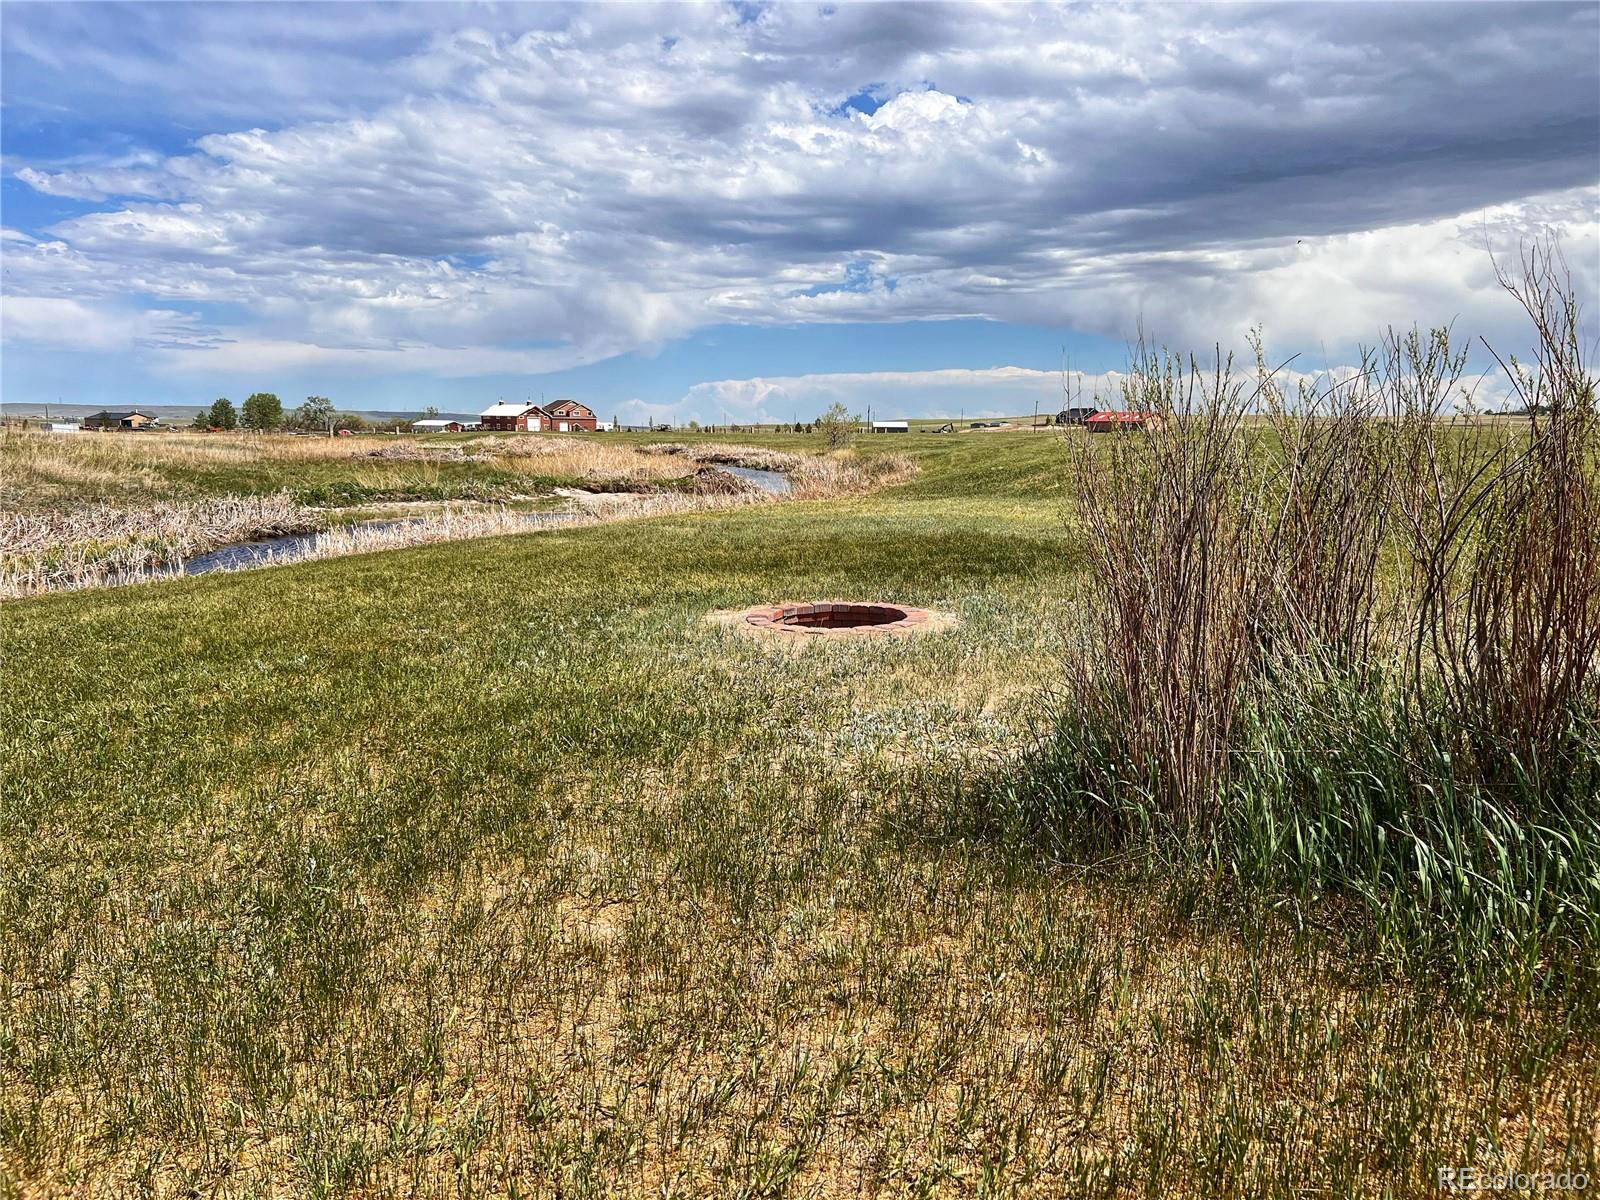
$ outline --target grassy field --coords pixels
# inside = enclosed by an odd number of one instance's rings
[[[871,494],[472,541],[217,577],[20,600],[4,607],[6,787],[0,819],[0,1168],[10,1193],[124,1195],[1425,1195],[1442,1166],[1571,1169],[1600,1177],[1600,1021],[1595,994],[1571,983],[1467,992],[1433,961],[1398,951],[1356,895],[1244,885],[1214,861],[1155,849],[1076,855],[982,816],[1018,785],[1019,761],[1055,723],[1086,548],[1069,512],[1069,441],[1019,434],[895,438],[921,469],[912,480]],[[779,599],[830,597],[908,602],[958,614],[952,634],[785,649],[705,622],[707,612]],[[297,487],[324,467],[288,465]]]
[[[155,433],[64,436],[9,428],[0,433],[0,599],[182,574],[186,561],[221,547],[300,534],[294,547],[273,552],[289,559],[316,558],[529,529],[528,512],[561,511],[564,520],[589,521],[721,507],[765,498],[759,486],[729,476],[718,464],[764,467],[784,472],[794,499],[837,498],[901,480],[915,469],[904,455],[811,454],[812,442],[789,437],[762,448],[699,441],[693,448],[640,436],[297,437],[292,435]]]

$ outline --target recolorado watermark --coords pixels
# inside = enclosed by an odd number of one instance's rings
[[[1589,1190],[1590,1178],[1586,1173],[1577,1171],[1510,1171],[1471,1167],[1440,1167],[1436,1173],[1440,1190],[1459,1193],[1514,1193],[1521,1192],[1580,1193]]]

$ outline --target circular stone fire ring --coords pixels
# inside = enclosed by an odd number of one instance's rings
[[[952,616],[917,607],[876,603],[830,601],[758,606],[733,615],[735,623],[749,633],[803,638],[881,636],[904,636],[921,632],[934,632],[950,628],[956,623]]]

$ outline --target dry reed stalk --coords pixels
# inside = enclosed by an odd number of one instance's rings
[[[1396,616],[1392,593],[1386,600],[1378,578],[1388,535],[1394,467],[1389,439],[1377,421],[1382,398],[1373,384],[1374,367],[1368,355],[1353,375],[1300,386],[1296,403],[1290,403],[1273,378],[1257,342],[1258,394],[1274,439],[1264,439],[1260,447],[1269,461],[1269,529],[1265,551],[1271,564],[1271,597],[1263,597],[1257,639],[1264,653],[1285,651],[1300,658],[1317,658],[1360,676],[1370,667],[1377,647],[1393,635]]]
[[[647,454],[667,456],[679,456],[698,463],[742,466],[750,469],[789,472],[797,469],[812,456],[754,446],[726,443],[707,442],[694,444],[676,443],[656,443],[643,446],[641,450]]]
[[[327,529],[303,543],[240,565],[215,568],[219,573],[451,541],[587,526],[619,520],[723,509],[764,501],[764,494],[741,491],[730,494],[571,494],[568,508],[554,513],[530,513],[504,509],[444,512],[398,522]],[[0,572],[0,598],[9,599],[51,591],[72,590],[183,577],[183,561],[218,546],[315,529],[321,516],[309,514],[310,525],[265,524],[253,529],[247,520],[231,527],[218,520],[204,526],[192,516],[185,528],[190,548],[180,553],[165,545],[111,557],[61,551],[59,545],[42,558],[8,552]],[[16,541],[47,545],[52,522],[30,518],[0,529],[20,529]],[[149,528],[152,516],[105,508],[101,529],[121,525]],[[251,513],[256,502],[249,498],[230,498],[215,505],[219,512]],[[208,541],[194,540],[193,533],[202,527],[210,531]],[[273,505],[261,504],[261,512],[280,511]]]
[[[132,510],[104,504],[70,513],[9,513],[0,518],[0,596],[11,598],[86,582],[99,583],[123,575],[137,575],[174,567],[191,557],[223,545],[315,530],[324,523],[320,515],[295,503],[285,492],[256,497],[231,497],[195,502],[169,502]]]
[[[790,474],[792,497],[799,499],[822,499],[836,496],[857,495],[904,482],[916,474],[917,468],[913,459],[901,453],[879,454],[860,459],[848,451],[841,454],[815,457],[806,456]]]
[[[640,448],[647,454],[681,458],[697,463],[738,466],[750,469],[780,472],[788,476],[791,486],[790,496],[799,499],[819,499],[861,493],[905,481],[917,472],[915,462],[908,456],[896,453],[860,457],[849,450],[822,455],[801,454],[737,444],[709,442],[705,443],[655,443]]]
[[[674,463],[631,447],[567,435],[484,438],[471,444],[471,461],[492,462],[501,469],[543,476],[562,476],[599,482],[653,481],[684,476],[686,472],[681,463]]]
[[[1163,432],[1080,440],[1074,456],[1077,510],[1088,537],[1090,627],[1069,677],[1069,698],[1083,724],[1107,740],[1117,788],[1131,780],[1159,814],[1186,828],[1214,813],[1230,776],[1234,724],[1249,689],[1295,679],[1384,679],[1403,661],[1405,693],[1419,738],[1441,739],[1459,781],[1543,796],[1561,795],[1588,770],[1573,730],[1600,717],[1600,440],[1595,379],[1583,362],[1573,289],[1551,248],[1527,256],[1519,279],[1502,281],[1528,312],[1538,336],[1533,369],[1507,368],[1532,417],[1525,438],[1507,438],[1504,426],[1447,424],[1445,417],[1469,393],[1465,351],[1452,347],[1447,329],[1390,336],[1355,374],[1287,402],[1257,348],[1258,389],[1267,420],[1256,426],[1222,356],[1213,372],[1141,349],[1123,387],[1126,406],[1164,416]],[[1385,588],[1385,555],[1395,556],[1398,579]]]
[[[1162,432],[1118,433],[1076,443],[1076,508],[1088,535],[1093,631],[1073,678],[1075,697],[1111,733],[1118,755],[1150,790],[1165,815],[1186,827],[1208,816],[1216,801],[1215,783],[1224,773],[1243,680],[1251,669],[1255,604],[1267,581],[1244,423],[1244,387],[1233,378],[1231,359],[1220,356],[1213,372],[1140,347],[1122,389],[1127,409],[1161,414]]]
[[[1579,313],[1572,282],[1553,244],[1526,252],[1518,278],[1500,272],[1501,284],[1528,314],[1536,334],[1533,365],[1501,363],[1530,417],[1524,435],[1507,440],[1494,428],[1476,427],[1445,442],[1438,422],[1442,378],[1458,379],[1465,352],[1445,355],[1441,330],[1425,350],[1416,338],[1391,342],[1393,404],[1408,432],[1407,485],[1398,493],[1418,595],[1410,654],[1414,693],[1422,703],[1430,680],[1443,690],[1450,723],[1484,782],[1509,786],[1530,773],[1541,791],[1563,793],[1569,771],[1563,751],[1569,726],[1579,714],[1600,712],[1600,424],[1596,414],[1596,380],[1584,361]]]

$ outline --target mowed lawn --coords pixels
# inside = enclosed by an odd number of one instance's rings
[[[1434,1194],[1440,1166],[1568,1163],[1595,1172],[1600,1057],[1559,1010],[1465,1011],[1444,981],[1377,960],[1334,896],[1307,905],[1232,895],[1225,879],[1145,861],[1065,864],[990,831],[980,816],[1046,713],[1073,627],[1072,592],[1082,550],[1068,516],[1064,448],[1054,434],[893,438],[923,466],[911,483],[851,501],[783,504],[427,547],[246,573],[14,602],[3,607],[5,772],[0,845],[0,1172],[23,1193],[240,1195],[1166,1195]],[[704,618],[715,610],[807,597],[899,601],[957,614],[951,634],[792,647],[748,639]]]

